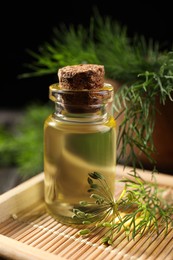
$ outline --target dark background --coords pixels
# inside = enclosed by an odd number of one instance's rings
[[[130,1],[86,1],[62,1],[45,1],[41,2],[23,1],[19,4],[15,1],[11,3],[7,2],[1,6],[0,13],[1,54],[0,93],[0,109],[22,109],[28,104],[34,101],[41,102],[48,102],[48,86],[55,81],[56,76],[46,76],[39,78],[18,79],[18,75],[27,71],[23,64],[33,62],[26,50],[29,49],[35,51],[46,41],[51,41],[53,27],[58,27],[60,23],[82,25],[86,26],[90,23],[90,18],[93,14],[93,6],[97,7],[101,15],[106,16],[108,15],[123,25],[127,26],[128,30],[127,32],[130,37],[135,34],[144,35],[146,39],[152,39],[159,42],[164,48],[169,49],[172,47],[173,35],[173,14],[171,6],[166,1],[159,3],[137,1],[137,3]]]

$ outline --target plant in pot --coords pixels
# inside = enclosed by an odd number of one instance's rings
[[[39,48],[38,52],[28,51],[33,59],[32,64],[26,64],[30,72],[20,75],[21,78],[30,77],[41,77],[49,74],[55,75],[59,67],[83,63],[87,63],[104,64],[106,73],[106,81],[111,83],[115,89],[115,99],[114,106],[119,130],[118,135],[118,144],[117,148],[118,156],[118,162],[135,167],[143,167],[150,170],[156,167],[158,171],[172,174],[173,162],[173,146],[171,145],[173,136],[173,120],[172,115],[173,104],[172,100],[173,82],[173,53],[167,50],[161,51],[159,44],[152,41],[147,42],[143,36],[136,36],[129,38],[127,34],[127,28],[121,26],[116,21],[112,21],[110,17],[102,18],[97,12],[95,15],[96,19],[91,18],[90,26],[88,30],[82,26],[75,28],[72,24],[69,28],[65,26],[54,29],[51,43],[46,42]]]

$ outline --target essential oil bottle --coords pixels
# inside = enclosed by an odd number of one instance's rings
[[[112,85],[104,83],[104,66],[93,64],[83,64],[79,65],[67,66],[59,69],[58,74],[59,82],[51,85],[49,88],[49,97],[55,104],[55,111],[45,120],[44,129],[44,174],[45,202],[48,212],[59,221],[66,224],[77,224],[73,218],[73,209],[80,207],[79,202],[85,200],[90,200],[88,191],[89,185],[87,180],[88,174],[94,171],[102,173],[105,177],[110,188],[113,193],[115,188],[116,166],[116,123],[113,117],[113,108],[112,108],[114,93]]]

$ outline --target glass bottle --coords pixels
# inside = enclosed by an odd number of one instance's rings
[[[45,120],[44,129],[44,170],[45,202],[48,212],[59,221],[66,224],[76,224],[73,218],[73,208],[79,208],[79,201],[90,200],[88,191],[89,185],[87,180],[88,174],[94,171],[102,173],[105,177],[113,193],[115,188],[116,146],[116,123],[113,117],[113,95],[114,97],[113,87],[109,84],[104,83],[103,87],[98,90],[80,90],[74,91],[60,88],[58,82],[49,86],[49,97],[55,104],[55,111]],[[94,99],[94,102],[89,102],[89,99]],[[78,99],[78,102],[71,102]]]

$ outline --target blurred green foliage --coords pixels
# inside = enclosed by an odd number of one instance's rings
[[[26,108],[20,121],[15,127],[15,131],[11,131],[5,127],[6,126],[1,125],[0,132],[0,167],[17,167],[19,173],[24,180],[35,175],[43,171],[43,129],[44,121],[47,117],[47,116],[53,112],[53,109],[50,104],[40,105],[32,104]]]

